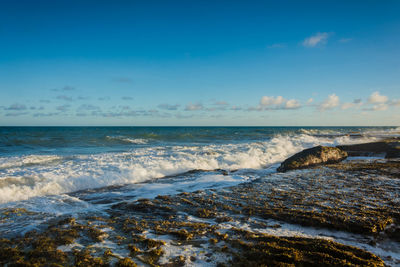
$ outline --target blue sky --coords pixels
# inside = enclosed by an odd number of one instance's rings
[[[0,0],[0,125],[249,125],[400,125],[400,1],[61,1],[39,1]]]

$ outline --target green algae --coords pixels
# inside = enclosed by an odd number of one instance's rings
[[[233,221],[233,218],[232,218],[228,216],[224,216],[216,218],[216,222],[221,223],[225,222],[229,222]]]
[[[141,252],[141,251],[138,247],[133,244],[129,244],[128,246],[130,253],[132,256],[136,256],[137,254]]]
[[[15,215],[20,216],[25,214],[26,215],[32,215],[37,213],[26,210],[28,209],[22,208],[9,208],[11,209],[6,209],[2,211],[2,213],[4,216]]]
[[[148,249],[158,248],[164,245],[165,245],[165,243],[164,241],[156,240],[144,237],[145,236],[136,235],[136,234],[132,236],[132,240],[135,244],[139,244]]]
[[[116,267],[136,267],[137,265],[132,259],[128,258],[122,258],[124,259],[120,259],[116,264]]]
[[[197,216],[201,218],[211,218],[216,216],[216,214],[215,210],[207,209],[203,208],[199,208],[197,211]]]
[[[177,237],[181,240],[189,240],[193,238],[194,236],[193,234],[189,232],[185,229],[182,229],[177,231],[172,231],[169,233]]]
[[[88,227],[88,233],[89,237],[93,239],[93,241],[98,242],[102,242],[104,239],[104,234],[101,230],[94,227]]]
[[[82,250],[80,251],[74,251],[75,260],[74,265],[78,267],[90,267],[105,266],[109,266],[109,264],[99,257],[93,257],[89,251],[87,250]]]

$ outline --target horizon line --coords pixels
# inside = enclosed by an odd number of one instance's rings
[[[298,126],[294,125],[252,125],[248,126],[244,125],[185,125],[130,125],[0,125],[1,128],[6,127],[183,127],[239,127],[400,127],[400,125],[302,125]]]

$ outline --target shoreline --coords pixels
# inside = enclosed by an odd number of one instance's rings
[[[400,203],[398,194],[400,161],[395,159],[350,159],[343,162],[318,166],[286,173],[272,173],[265,177],[250,182],[219,189],[210,189],[172,195],[159,196],[153,199],[141,199],[133,201],[126,199],[106,210],[105,214],[91,214],[75,216],[59,216],[46,221],[35,232],[28,232],[24,236],[0,240],[0,263],[38,263],[51,262],[63,265],[94,266],[105,265],[127,266],[142,265],[178,266],[191,265],[204,266],[279,263],[306,264],[330,264],[345,265],[343,260],[356,265],[367,265],[400,264]],[[0,217],[3,223],[22,216],[40,217],[40,214],[22,209],[3,209]]]

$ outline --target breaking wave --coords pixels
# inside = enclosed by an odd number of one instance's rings
[[[317,136],[303,133],[295,135],[286,135],[278,134],[264,141],[199,145],[159,145],[138,147],[122,152],[112,152],[93,154],[68,156],[40,155],[33,155],[9,157],[0,157],[0,203],[27,199],[37,196],[60,194],[79,190],[97,188],[115,185],[138,183],[186,172],[192,170],[208,170],[223,169],[227,170],[250,169],[259,170],[280,162],[289,156],[306,148],[318,145],[331,145],[346,144],[376,140],[376,137],[365,137],[356,140],[347,135],[339,136],[334,138]],[[117,136],[109,138],[119,138],[124,141],[139,144],[146,141],[141,139],[128,139],[124,137]]]
[[[147,144],[148,142],[148,140],[141,138],[133,138],[122,136],[107,136],[108,139],[113,140],[120,141],[133,144]]]

